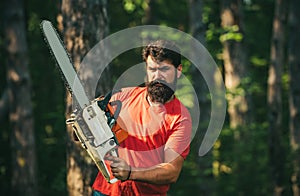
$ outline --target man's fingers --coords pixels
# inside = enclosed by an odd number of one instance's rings
[[[111,162],[110,164],[112,175],[121,180],[126,180],[128,175],[128,173],[130,170],[130,166],[122,159],[118,157],[110,156],[105,157],[105,159]]]
[[[118,163],[112,163],[110,166],[113,172],[114,171],[128,171],[130,170],[125,167],[125,166]]]
[[[110,166],[113,170],[113,168],[117,168],[118,166],[119,165],[115,163],[111,163],[113,164],[110,164]]]
[[[117,172],[119,171],[115,168],[112,168],[112,170],[111,170],[113,174],[119,173]]]
[[[114,162],[114,161],[109,165],[113,168],[123,168],[124,167],[122,163],[117,161],[118,162]]]
[[[106,160],[114,162],[120,162],[120,159],[118,157],[112,156],[109,156],[105,157]]]

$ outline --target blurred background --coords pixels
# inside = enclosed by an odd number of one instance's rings
[[[220,135],[211,150],[205,156],[198,156],[198,150],[209,121],[211,105],[209,93],[196,68],[184,58],[184,73],[196,90],[201,112],[197,134],[191,144],[191,150],[177,183],[171,186],[168,196],[187,195],[300,195],[300,86],[298,82],[300,78],[300,2],[295,0],[146,0],[3,0],[0,4],[0,128],[0,195],[48,196],[57,195],[90,195],[92,183],[98,170],[79,145],[73,142],[71,129],[64,124],[72,110],[72,101],[43,37],[40,27],[42,19],[50,20],[59,32],[77,70],[83,57],[98,42],[111,34],[127,28],[142,25],[160,25],[175,28],[192,35],[207,48],[221,71],[226,89],[227,112],[226,119]],[[104,93],[110,90],[120,75],[131,66],[141,62],[141,48],[136,48],[126,52],[115,58],[101,79],[99,92]],[[188,95],[183,86],[180,93]]]

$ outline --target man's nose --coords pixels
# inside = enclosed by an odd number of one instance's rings
[[[155,73],[154,71],[154,79],[162,79],[162,73],[159,69],[156,69]]]

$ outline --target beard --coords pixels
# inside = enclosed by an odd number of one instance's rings
[[[148,95],[151,101],[154,102],[158,102],[163,104],[170,100],[173,95],[174,95],[176,84],[176,78],[172,84],[170,84],[162,80],[156,80],[146,83]]]

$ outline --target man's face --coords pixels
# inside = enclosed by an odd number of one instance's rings
[[[147,63],[146,69],[147,67],[147,76],[148,82],[150,82],[156,80],[160,80],[165,82],[168,84],[174,84],[175,81],[180,77],[182,69],[182,65],[179,65],[176,69],[175,66],[167,60],[161,62],[157,62],[153,61],[152,57],[149,55],[147,58],[146,65]]]
[[[153,61],[152,57],[150,56],[149,55],[146,62],[147,66],[147,86],[148,94],[152,102],[166,103],[171,98],[174,93],[176,86],[177,78],[179,78],[181,74],[182,66],[180,65],[176,69],[173,64],[166,60],[161,62],[157,62]]]

